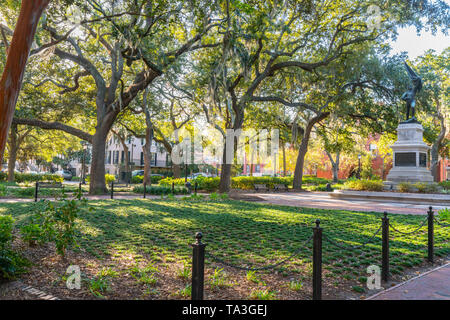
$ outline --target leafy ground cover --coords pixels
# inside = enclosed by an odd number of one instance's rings
[[[31,249],[31,259],[45,279],[37,280],[35,275],[30,276],[29,281],[41,281],[35,284],[47,286],[49,293],[75,298],[147,298],[154,299],[189,298],[190,268],[192,250],[189,244],[194,242],[194,233],[201,231],[207,244],[207,251],[229,262],[242,266],[261,266],[278,262],[288,257],[300,247],[300,254],[274,270],[252,273],[232,269],[206,258],[206,298],[227,299],[307,299],[311,298],[312,254],[312,242],[302,245],[311,235],[315,220],[319,219],[327,237],[345,246],[356,246],[368,240],[379,229],[381,214],[299,208],[226,200],[209,200],[187,197],[183,199],[89,201],[82,209],[77,220],[79,249],[67,254],[67,260],[63,261],[52,255],[52,247]],[[324,292],[326,297],[341,298],[369,294],[366,288],[367,266],[381,264],[381,232],[373,242],[360,249],[352,250],[343,250],[324,240],[323,256],[324,270]],[[427,230],[425,226],[415,235],[405,235],[391,232],[390,244],[391,268],[393,279],[399,282],[406,273],[426,265]],[[18,227],[24,224],[28,216],[42,204],[26,203],[0,204],[0,215],[13,215]],[[65,289],[65,270],[69,264],[79,264],[83,272],[83,290],[75,292]],[[443,260],[449,256],[450,229],[435,225],[435,254]],[[404,232],[412,231],[423,222],[425,216],[403,215],[391,215],[391,223],[397,229]]]

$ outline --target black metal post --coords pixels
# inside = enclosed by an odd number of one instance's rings
[[[387,212],[384,212],[384,216],[382,219],[382,280],[384,281],[388,281],[389,277],[389,219],[387,216]]]
[[[197,194],[198,184],[197,180],[194,185],[194,190],[196,196]]]
[[[172,192],[173,196],[175,192],[174,188],[175,188],[174,182],[172,182]]]
[[[322,300],[322,228],[320,228],[320,221],[318,218],[316,221],[316,227],[313,228],[313,300]]]
[[[193,250],[192,273],[191,300],[203,300],[204,278],[204,269],[205,247],[206,245],[201,242],[202,237],[202,233],[198,232],[195,236],[197,242],[194,244],[192,244]]]
[[[38,194],[39,182],[36,182],[35,187],[35,200],[33,201],[37,202],[38,198]]]
[[[432,263],[434,262],[434,213],[431,206],[429,207],[428,216],[428,261]]]
[[[114,183],[112,180],[111,185],[111,199],[113,199],[114,187]]]
[[[146,182],[144,182],[143,187],[144,185],[143,197],[145,200],[146,196]]]
[[[79,185],[79,193],[81,197],[82,194],[82,182],[80,182]]]

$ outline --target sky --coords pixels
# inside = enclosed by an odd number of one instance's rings
[[[399,30],[399,34],[397,40],[391,43],[392,49],[392,54],[399,53],[405,51],[408,53],[409,58],[413,60],[424,53],[426,51],[430,49],[434,49],[438,54],[442,52],[445,48],[450,46],[450,35],[446,36],[443,33],[439,32],[434,36],[429,32],[422,31],[418,36],[415,27],[407,27]]]

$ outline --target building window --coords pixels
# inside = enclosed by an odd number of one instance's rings
[[[260,165],[256,165],[255,172],[256,173],[260,173]]]
[[[113,154],[113,164],[118,164],[119,162],[119,151],[114,151]]]
[[[144,154],[142,151],[140,154],[140,165],[143,166],[144,164]]]
[[[156,153],[151,153],[151,166],[156,166]]]
[[[121,162],[123,165],[124,161],[124,151],[122,151],[121,154]]]
[[[111,151],[108,151],[107,160],[107,164],[111,164]]]
[[[141,138],[141,145],[144,145],[144,140],[145,139]]]

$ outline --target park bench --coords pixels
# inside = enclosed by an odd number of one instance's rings
[[[64,187],[62,183],[60,182],[36,182],[35,191],[35,203],[36,201],[37,203],[39,190],[44,189],[64,189]]]
[[[269,191],[269,187],[267,185],[263,184],[254,184],[254,187],[255,191],[264,190]]]
[[[274,191],[284,191],[288,192],[288,186],[284,184],[275,184],[274,187]]]
[[[129,186],[129,184],[127,183],[121,183],[118,181],[112,181],[110,185],[111,197],[111,199],[113,199],[114,193],[114,188],[128,188]]]

